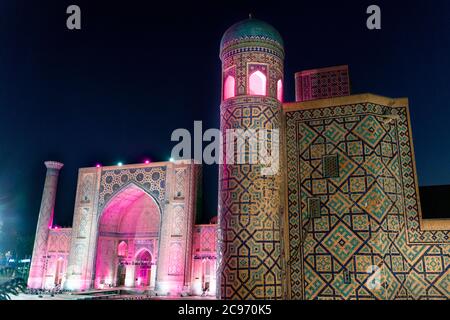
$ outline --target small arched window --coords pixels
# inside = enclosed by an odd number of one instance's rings
[[[261,95],[265,96],[266,94],[266,76],[260,71],[255,71],[250,75],[249,80],[249,89],[248,91],[249,95]]]
[[[226,77],[224,84],[224,92],[223,97],[224,95],[224,100],[235,97],[235,79],[234,77],[229,75],[229,76]]]
[[[123,257],[125,257],[127,254],[127,243],[124,241],[123,241],[119,243],[118,248],[118,256]]]
[[[279,79],[277,83],[277,99],[281,102],[283,102],[283,84],[281,79]]]

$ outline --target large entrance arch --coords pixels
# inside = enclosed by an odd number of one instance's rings
[[[161,221],[161,213],[159,207],[153,198],[140,188],[133,184],[130,184],[115,195],[104,208],[100,217],[99,224],[96,258],[95,283],[96,288],[102,288],[124,286],[128,287],[153,288],[155,283],[156,268]]]

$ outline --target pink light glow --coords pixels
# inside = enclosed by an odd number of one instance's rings
[[[278,79],[277,86],[277,99],[281,102],[283,102],[283,84],[281,78],[279,81]]]
[[[126,242],[123,241],[119,244],[118,249],[118,256],[125,257],[127,255],[127,251],[128,247],[126,243]]]
[[[136,257],[136,262],[137,260],[138,264],[136,267],[135,274],[139,275],[138,276],[138,280],[137,285],[140,286],[148,286],[150,283],[150,275],[151,259],[152,261],[151,254],[145,249],[144,248]]]
[[[96,168],[100,168],[101,166],[101,164],[96,164]]]
[[[147,159],[147,161],[146,159],[144,163],[146,164],[150,164],[150,160]]]
[[[250,75],[249,80],[249,94],[252,95],[260,95],[265,96],[266,94],[266,76],[260,71],[256,71]]]
[[[224,100],[235,97],[235,78],[232,76],[227,76],[227,77],[224,84]]]
[[[103,211],[100,219],[99,232],[113,232],[126,235],[149,234],[147,240],[159,241],[160,215],[159,209],[155,201],[142,190],[138,187],[134,185],[130,185],[113,197]],[[130,287],[139,286],[150,286],[151,253],[145,249],[136,257],[135,247],[124,241],[119,243],[116,252],[112,254],[105,250],[109,244],[109,239],[99,235],[97,247],[97,253],[95,273],[95,287],[99,288],[102,284],[108,281],[115,285],[119,285],[119,279],[116,274],[116,267],[115,262],[118,257],[126,261],[129,267],[135,261],[149,261],[145,266],[140,263],[134,268],[128,267],[125,272],[125,285]],[[132,243],[136,236],[127,236]],[[140,276],[140,282],[136,281]]]

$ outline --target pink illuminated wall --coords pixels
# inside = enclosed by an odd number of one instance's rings
[[[249,77],[249,94],[252,95],[266,95],[266,82],[267,84],[266,76],[260,71],[254,71]]]
[[[57,286],[63,286],[65,279],[65,274],[67,269],[68,257],[70,250],[70,244],[72,229],[70,228],[54,228],[49,231],[48,244],[46,254],[47,261],[46,262],[46,267],[43,282],[43,287],[46,289],[51,289]]]
[[[194,227],[193,254],[192,288],[191,290],[193,295],[202,295],[205,289],[208,289],[206,293],[207,295],[214,296],[216,291],[216,277],[217,259],[216,255],[217,245],[217,224],[211,224],[209,225],[197,225]]]
[[[227,77],[224,83],[224,100],[234,97],[235,97],[235,78],[232,76],[227,76]]]

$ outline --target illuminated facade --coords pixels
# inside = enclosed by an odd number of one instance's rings
[[[200,168],[189,161],[80,169],[73,229],[52,229],[53,212],[58,172],[63,165],[47,161],[48,170],[40,213],[29,281],[29,287],[51,287],[61,282],[66,289],[79,290],[110,287],[148,288],[162,294],[189,293],[199,295],[205,289],[223,299],[403,299],[450,299],[450,220],[427,220],[422,218],[407,98],[394,99],[370,94],[351,95],[348,67],[342,66],[304,71],[295,74],[296,102],[283,103],[284,59],[285,54],[282,37],[273,27],[257,19],[249,19],[231,26],[223,36],[220,49],[223,85],[220,112],[224,162],[219,167],[218,234],[215,225],[194,225]],[[279,156],[272,158],[279,170],[264,175],[265,162],[243,163],[229,160],[239,156],[247,160],[259,152],[250,144],[243,150],[226,153],[227,130],[257,131],[270,132],[268,143],[273,150],[279,147]]]
[[[282,37],[272,26],[255,19],[247,19],[234,25],[226,31],[221,44],[221,52],[224,92],[221,107],[221,129],[279,129],[282,133],[280,141],[280,176],[265,176],[261,174],[262,164],[224,164],[220,167],[219,232],[219,263],[218,276],[220,297],[227,299],[450,299],[450,220],[422,220],[414,157],[408,100],[387,98],[369,94],[351,95],[348,66],[341,66],[300,72],[295,75],[296,103],[282,103],[284,49]],[[248,159],[255,150],[247,149],[243,153]]]
[[[79,172],[73,227],[63,229],[52,226],[54,202],[56,187],[55,169],[48,166],[55,162],[47,162],[48,171],[39,221],[30,277],[27,285],[32,288],[53,288],[57,286],[76,291],[117,287],[150,290],[162,295],[192,294],[200,296],[207,287],[210,295],[215,295],[216,225],[195,225],[199,180],[201,176],[200,167],[188,161],[165,162],[107,167],[81,168]]]

